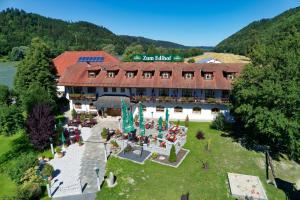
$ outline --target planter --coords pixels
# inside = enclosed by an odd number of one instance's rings
[[[62,158],[63,157],[63,153],[62,152],[58,152],[56,153],[58,158]]]

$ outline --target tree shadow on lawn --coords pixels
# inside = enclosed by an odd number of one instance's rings
[[[300,196],[300,190],[296,190],[296,187],[295,189],[294,184],[287,181],[283,180],[279,178],[275,178],[276,183],[278,188],[284,191],[287,197],[287,199],[292,200],[299,200]]]

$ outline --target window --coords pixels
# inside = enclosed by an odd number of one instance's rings
[[[82,87],[73,87],[74,94],[75,93],[79,94],[82,93]]]
[[[125,88],[122,88],[120,89],[121,93],[125,93]]]
[[[205,90],[205,98],[214,98],[215,96],[214,91],[212,90]]]
[[[220,109],[218,108],[212,108],[211,110],[212,114],[216,114],[220,112]]]
[[[229,90],[222,90],[222,98],[229,98]]]
[[[117,92],[117,89],[116,88],[112,88],[112,92],[115,93]]]
[[[75,103],[75,109],[81,109],[82,108],[82,104],[80,103]]]
[[[104,92],[108,92],[108,88],[106,87],[103,88]]]
[[[185,97],[192,97],[193,95],[193,91],[190,89],[183,89],[182,92],[182,96]]]
[[[164,112],[164,107],[162,106],[157,106],[156,108],[156,112]]]
[[[199,107],[193,107],[193,113],[199,113],[197,114],[201,113],[201,108]]]
[[[161,77],[164,79],[169,79],[170,77],[170,72],[161,72]]]
[[[213,78],[213,74],[211,73],[205,73],[204,75],[204,79],[207,80],[212,80]]]
[[[144,74],[144,78],[149,79],[153,76],[152,75],[150,72],[145,72]]]
[[[96,73],[93,71],[89,71],[88,73],[88,77],[91,78],[95,78],[96,77]]]
[[[178,106],[177,106],[175,107],[174,108],[174,112],[182,112],[183,110],[183,108]]]
[[[159,89],[159,96],[169,96],[169,89],[165,88],[161,88],[163,89]]]
[[[183,77],[186,79],[192,79],[194,75],[194,72],[183,72]]]
[[[126,75],[127,78],[134,78],[135,74],[134,76],[134,72],[127,72]]]
[[[146,89],[144,88],[137,88],[136,90],[136,94],[139,95],[145,95],[146,93]]]
[[[87,92],[90,93],[96,93],[96,87],[87,87]]]
[[[108,77],[110,78],[114,78],[115,76],[115,72],[111,71],[108,72]]]
[[[227,73],[227,79],[231,79],[230,80],[234,79],[234,74],[233,73],[229,73],[228,75]]]

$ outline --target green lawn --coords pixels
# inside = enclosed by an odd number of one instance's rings
[[[2,196],[10,196],[14,194],[15,194],[17,185],[6,175],[0,173],[0,200]],[[4,154],[9,151],[12,145],[12,141],[19,137],[20,135],[17,134],[9,137],[1,136],[0,134],[0,156]]]
[[[104,199],[115,200],[119,199],[160,200],[180,199],[181,194],[189,192],[191,200],[218,200],[231,199],[227,181],[227,172],[232,172],[259,176],[270,200],[285,199],[285,194],[271,185],[267,185],[265,180],[264,159],[264,154],[248,150],[242,147],[237,143],[233,142],[231,138],[227,137],[222,137],[220,132],[209,129],[209,123],[190,123],[190,128],[188,134],[188,140],[184,148],[192,150],[178,169],[172,168],[155,163],[148,160],[143,166],[129,161],[111,157],[108,162],[107,172],[113,171],[117,177],[118,185],[112,189],[107,188],[106,183],[96,199]],[[196,132],[201,129],[206,133],[206,139],[200,141],[195,138]],[[211,138],[211,151],[208,152],[203,149],[207,143],[207,138]],[[201,160],[209,162],[209,169],[205,170],[201,168]],[[288,176],[289,171],[285,171],[285,178],[292,178]],[[282,176],[278,171],[277,176]],[[298,173],[298,179],[300,178]]]

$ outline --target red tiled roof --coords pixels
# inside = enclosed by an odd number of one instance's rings
[[[120,60],[113,56],[109,54],[104,51],[66,51],[55,58],[53,59],[54,65],[56,69],[58,76],[61,76],[67,67],[68,67],[78,62],[79,57],[93,57],[97,56],[104,57],[104,63],[111,62],[120,62]]]
[[[204,63],[200,64],[196,63],[179,63],[155,62],[151,63],[145,62],[120,62],[118,63],[94,63],[90,65],[86,63],[78,63],[68,67],[59,80],[59,85],[70,86],[89,86],[112,87],[131,87],[154,88],[179,88],[202,89],[214,89],[227,90],[231,89],[231,80],[225,78],[222,71],[229,72],[233,72],[239,75],[245,64],[241,63],[219,63],[221,64],[213,63]],[[102,69],[96,78],[88,78],[88,70],[92,69]],[[201,71],[213,72],[213,80],[205,80],[201,75]],[[193,79],[185,79],[182,75],[182,71],[194,71],[194,75]],[[110,70],[113,69],[119,69],[118,74],[113,78],[108,78],[106,70]],[[172,71],[170,79],[162,79],[160,75],[160,71]],[[138,70],[137,75],[133,78],[126,78],[126,71],[131,71],[133,70]],[[154,76],[150,79],[143,78],[143,71],[154,71]]]

